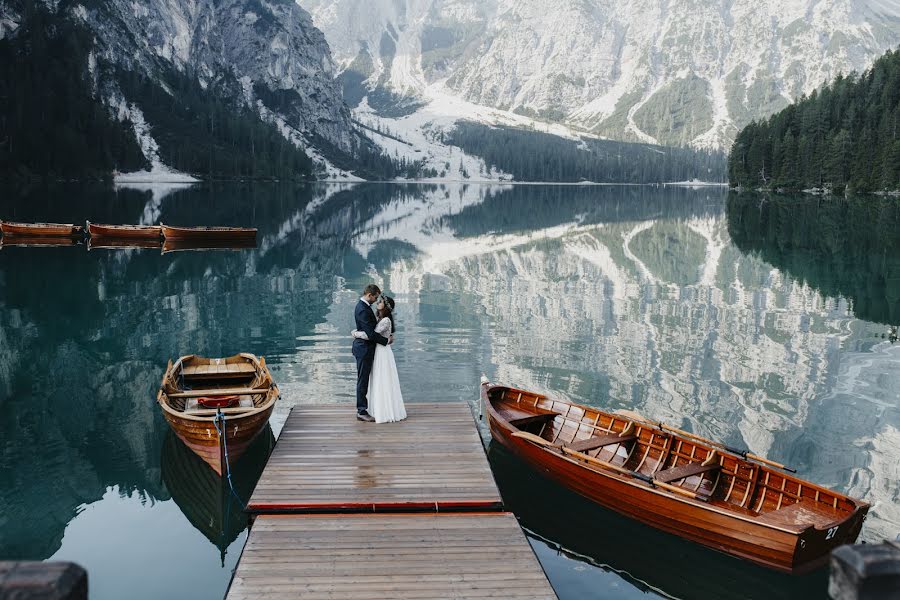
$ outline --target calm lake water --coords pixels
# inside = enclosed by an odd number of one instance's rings
[[[900,346],[888,339],[900,321],[900,201],[889,199],[843,201],[730,194],[719,188],[379,185],[294,187],[254,185],[147,191],[68,188],[3,191],[1,219],[258,226],[259,248],[235,253],[4,247],[0,252],[0,544],[0,559],[67,559],[88,567],[93,598],[222,598],[246,537],[246,520],[217,480],[170,432],[153,401],[166,360],[181,354],[229,355],[243,350],[265,355],[284,394],[271,427],[236,468],[237,492],[247,497],[292,404],[353,400],[355,370],[349,342],[353,305],[366,282],[375,281],[397,298],[398,342],[394,347],[406,400],[469,402],[476,414],[480,375],[608,409],[627,408],[791,465],[805,478],[863,498],[874,504],[862,536],[871,541],[900,534]],[[543,479],[493,444],[488,454],[507,504],[516,512],[560,598],[825,598],[825,573],[798,579],[777,575],[620,518]]]

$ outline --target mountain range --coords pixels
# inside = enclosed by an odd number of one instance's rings
[[[206,170],[220,172],[245,161],[248,146],[263,149],[265,167],[241,165],[240,174],[278,175],[278,171],[301,168],[305,159],[285,159],[284,139],[318,165],[319,176],[380,178],[413,177],[509,179],[479,148],[453,146],[453,135],[461,121],[477,122],[485,139],[493,126],[532,130],[565,138],[591,159],[589,140],[614,140],[645,145],[643,152],[663,152],[660,146],[685,147],[714,152],[726,151],[743,125],[775,112],[842,73],[862,69],[900,41],[900,6],[889,0],[689,0],[561,0],[551,3],[534,0],[143,0],[0,0],[0,42],[16,41],[36,9],[88,31],[91,40],[80,69],[88,93],[135,134],[150,172],[201,171],[213,163],[205,148],[217,148],[219,164]],[[216,119],[231,112],[236,116],[224,135]],[[0,163],[4,151],[0,130]]]
[[[900,4],[889,1],[839,0],[561,0],[550,2],[539,0],[298,0],[324,33],[340,71],[346,100],[352,107],[365,100],[381,116],[396,116],[448,96],[474,105],[495,108],[544,121],[559,122],[580,131],[616,139],[670,145],[728,149],[738,130],[754,119],[768,116],[840,74],[865,68],[882,53],[900,44]]]

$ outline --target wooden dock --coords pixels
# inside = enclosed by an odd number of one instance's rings
[[[267,465],[248,504],[248,510],[255,513],[365,512],[499,510],[502,503],[469,408],[463,403],[412,403],[407,405],[408,419],[398,423],[376,425],[355,420],[354,406],[346,404],[296,406],[289,416]]]
[[[228,600],[345,599],[365,600],[388,599],[444,599],[495,598],[556,600],[555,595],[514,516],[509,513],[477,514],[397,514],[263,516],[256,519],[228,595]]]
[[[256,516],[226,600],[303,598],[309,600],[332,599],[376,600],[381,599],[469,598],[557,599],[514,515],[502,511],[502,502],[469,407],[461,403],[407,403],[408,420],[379,425],[357,421],[351,404],[295,406],[288,418],[247,507]]]

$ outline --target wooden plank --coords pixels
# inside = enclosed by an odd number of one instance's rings
[[[248,504],[248,511],[259,513],[295,512],[299,513],[416,511],[437,512],[500,509],[502,502],[483,449],[482,443],[469,408],[465,403],[408,403],[408,418],[400,423],[379,424],[356,421],[354,407],[348,403],[294,407],[286,422],[275,448]]]
[[[694,463],[689,463],[661,471],[654,475],[654,480],[666,483],[691,476],[711,471],[720,469],[721,465],[717,463],[707,465],[698,462]]]
[[[633,434],[623,435],[612,435],[598,436],[576,441],[570,444],[565,445],[566,449],[578,452],[585,452],[609,445],[623,443],[635,440],[637,436]]]
[[[453,598],[457,599],[494,598],[556,600],[556,596],[514,516],[502,513],[438,515],[315,515],[259,516],[253,525],[225,600],[273,598],[380,600],[398,598]]]

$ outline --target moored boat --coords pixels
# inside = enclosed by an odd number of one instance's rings
[[[150,240],[160,242],[162,238],[162,231],[160,226],[156,225],[119,225],[101,224],[91,223],[89,220],[86,225],[89,234],[91,238],[102,238],[130,240]]]
[[[4,221],[0,221],[0,231],[5,236],[23,236],[47,238],[52,237],[75,238],[82,236],[84,232],[84,228],[80,225],[56,223],[23,223]]]
[[[552,399],[534,392],[483,382],[481,391],[493,438],[542,473],[596,503],[657,528],[726,553],[787,573],[804,573],[824,564],[833,548],[857,540],[869,504],[790,475],[770,461],[632,414],[609,413],[590,407]]]
[[[257,229],[253,228],[218,227],[181,227],[161,224],[163,235],[166,241],[210,241],[214,240],[225,241],[249,241],[255,244]]]
[[[266,425],[279,397],[279,392],[263,359],[246,352],[227,358],[205,358],[194,355],[183,356],[174,363],[170,362],[163,377],[157,400],[168,423],[182,441],[220,475],[226,470],[224,462],[227,453],[228,464],[233,464],[246,450],[249,445]],[[224,440],[220,439],[219,431],[225,431]]]

